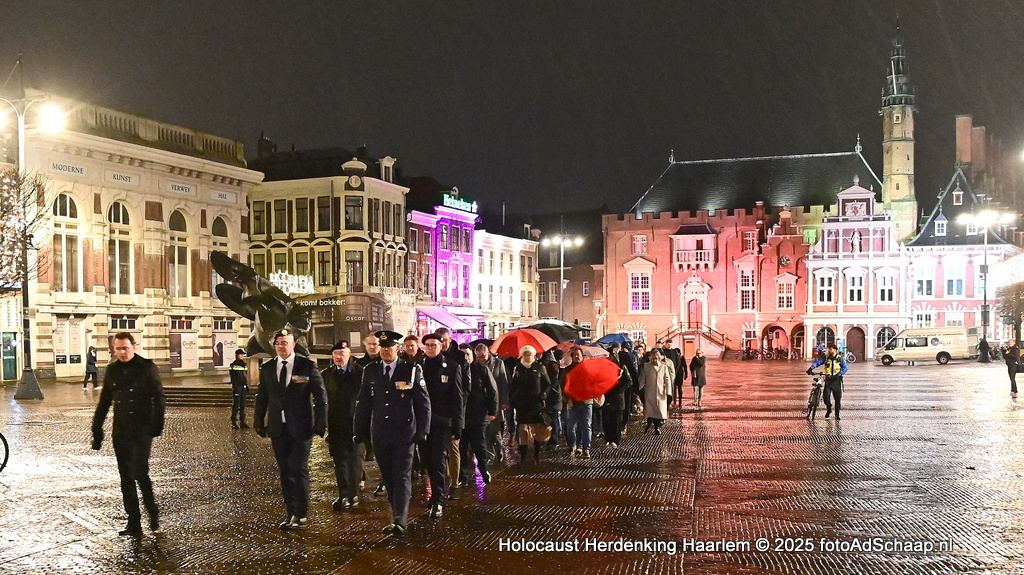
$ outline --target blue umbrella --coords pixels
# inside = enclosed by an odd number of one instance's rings
[[[600,345],[609,345],[613,343],[618,343],[630,349],[633,347],[633,342],[626,333],[610,333],[598,339],[596,343]]]

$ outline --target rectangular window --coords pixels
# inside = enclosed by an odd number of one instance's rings
[[[557,282],[548,282],[548,300],[550,304],[555,304],[559,302],[559,295],[558,286]]]
[[[408,270],[407,277],[407,288],[417,290],[419,285],[418,270],[418,264],[416,260],[410,259],[407,263]]]
[[[948,278],[946,281],[946,296],[964,296],[964,278]]]
[[[863,303],[864,299],[864,295],[863,291],[864,285],[864,276],[847,276],[848,290],[848,303]]]
[[[273,271],[276,273],[288,273],[287,257],[287,253],[282,252],[278,252],[273,254],[273,261],[274,267]]]
[[[259,253],[261,254],[252,254],[251,259],[253,268],[257,275],[261,277],[267,277],[266,268],[266,259],[265,254]]]
[[[740,310],[753,310],[755,307],[755,289],[754,272],[751,268],[750,270],[740,270],[740,299]]]
[[[370,205],[369,230],[372,234],[380,231],[380,200],[375,198],[370,198]]]
[[[53,243],[52,262],[54,274],[54,290],[65,292],[78,292],[78,240],[76,236],[56,232],[53,236]]]
[[[523,311],[523,315],[532,316],[536,315],[533,308],[533,292],[527,292],[527,307]]]
[[[234,331],[234,320],[230,319],[222,318],[215,318],[213,321],[213,327],[214,331],[220,331],[229,332]]]
[[[307,251],[297,251],[294,253],[295,275],[300,276],[307,276],[311,275],[310,271],[309,252]]]
[[[630,297],[629,308],[631,312],[644,312],[651,311],[651,274],[634,272],[630,274]]]
[[[533,260],[532,256],[527,256],[527,274],[523,281],[532,283],[533,279],[534,272],[533,267]]]
[[[188,290],[188,260],[187,262],[188,251],[186,246],[171,246],[170,251],[169,272],[168,277],[169,283],[168,290],[172,297],[186,297],[189,295]]]
[[[585,297],[589,297],[590,295],[590,288],[589,281],[582,281],[582,296]]]
[[[423,253],[427,255],[432,254],[432,234],[428,231],[423,231]]]
[[[643,234],[636,234],[632,236],[632,255],[643,255],[647,253],[647,236]]]
[[[916,295],[921,296],[925,296],[929,297],[933,296],[933,279],[917,279],[916,282]]]
[[[754,251],[756,248],[757,231],[743,231],[743,251]]]
[[[451,230],[451,251],[456,252],[461,251],[460,243],[460,239],[461,235],[460,227],[452,225]]]
[[[363,230],[363,198],[359,196],[345,196],[345,230]]]
[[[346,272],[346,291],[350,293],[358,293],[363,291],[363,280],[364,272],[363,268],[364,256],[364,252],[357,250],[346,250],[345,254]]]
[[[266,234],[266,223],[265,202],[257,201],[252,204],[252,217],[253,234]]]
[[[895,301],[895,276],[889,275],[878,276],[879,288],[879,303],[891,303]]]
[[[131,292],[130,283],[130,243],[126,240],[109,239],[108,242],[108,259],[109,275],[108,288],[112,294],[128,294]]]
[[[488,289],[488,297],[487,310],[494,310],[494,286],[489,284]]]
[[[124,316],[120,317],[112,317],[110,323],[111,330],[136,330],[136,325],[137,317],[131,316]]]
[[[814,228],[805,228],[803,231],[803,238],[804,244],[811,245],[816,243],[817,234],[817,230]]]
[[[916,312],[914,318],[914,327],[921,328],[934,327],[933,315],[932,312]]]
[[[829,275],[823,275],[817,277],[817,299],[818,303],[833,303],[833,291],[834,277]]]
[[[478,273],[483,274],[484,272],[484,253],[485,253],[483,249],[479,249],[477,254],[478,260]]]
[[[392,207],[392,203],[389,201],[384,201],[381,214],[382,222],[382,232],[387,235],[392,234],[392,220],[390,217]]]
[[[423,262],[423,289],[426,294],[432,296],[434,292],[433,285],[431,282],[431,274],[432,268],[430,262]]]
[[[520,257],[520,263],[519,272],[521,281],[526,281],[526,258],[523,254]]]
[[[462,297],[465,299],[469,299],[470,285],[470,264],[463,264],[462,269]]]
[[[546,291],[545,286],[542,282],[540,285],[539,283],[539,287],[538,304],[546,304]]]
[[[559,261],[560,251],[552,249],[549,253],[549,267],[559,267]]]
[[[447,297],[448,293],[447,285],[448,283],[448,268],[446,262],[439,262],[438,267],[438,274],[437,278],[438,288],[438,293],[440,297]]]
[[[946,235],[946,229],[947,221],[935,221],[935,235],[940,237]]]
[[[317,231],[331,231],[331,200],[330,196],[319,196],[316,201],[317,205]]]
[[[323,286],[327,286],[332,284],[331,263],[331,253],[328,251],[316,251],[317,263],[317,277],[318,285]]]
[[[280,234],[288,232],[287,225],[287,200],[282,199],[273,201],[274,217],[274,233]]]
[[[404,228],[403,223],[403,209],[401,205],[396,202],[393,206],[393,216],[394,222],[393,227],[394,231],[394,235],[400,236]]]
[[[964,327],[964,312],[960,311],[961,312],[945,312],[945,323],[946,327]]]
[[[953,203],[955,206],[959,206],[963,204],[963,191],[953,191]]]
[[[979,233],[977,225],[973,222],[969,222],[966,227],[966,235],[970,236],[977,235]]]
[[[170,330],[193,330],[193,319],[184,317],[172,317],[170,323]]]
[[[440,249],[445,250],[449,250],[449,234],[448,236],[449,229],[447,225],[442,225],[441,228],[440,245]]]
[[[407,242],[409,246],[410,252],[414,253],[418,253],[419,249],[419,230],[415,228],[410,227],[408,231],[408,238]]]
[[[296,220],[295,229],[296,232],[309,232],[309,200],[306,198],[300,198],[295,200],[295,216]]]
[[[779,281],[777,284],[777,310],[794,310],[794,300],[795,284],[790,281]]]
[[[463,228],[463,249],[465,253],[471,253],[471,245],[470,228]]]

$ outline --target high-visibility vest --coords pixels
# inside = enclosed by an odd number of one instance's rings
[[[826,375],[833,376],[838,375],[841,371],[841,365],[839,357],[826,357],[823,370]]]

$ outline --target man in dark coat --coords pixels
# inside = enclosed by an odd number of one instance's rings
[[[425,357],[422,363],[424,380],[430,398],[431,422],[426,449],[432,496],[430,503],[430,517],[439,519],[443,514],[443,506],[451,488],[451,483],[455,478],[449,475],[449,449],[451,449],[451,440],[461,438],[464,425],[463,419],[465,411],[463,390],[462,370],[459,364],[452,361],[442,353],[442,339],[435,334],[428,334],[423,337]]]
[[[680,405],[682,405],[683,389],[683,385],[687,377],[687,364],[681,350],[677,348],[673,348],[671,339],[666,338],[662,343],[662,352],[665,358],[670,362],[674,369],[673,384],[673,398]]]
[[[141,536],[141,514],[135,484],[138,483],[153,532],[160,532],[159,512],[149,474],[149,460],[153,438],[161,436],[164,423],[165,403],[162,385],[156,368],[152,361],[135,354],[135,340],[130,332],[118,332],[114,337],[114,361],[106,370],[101,394],[92,422],[93,450],[100,450],[103,438],[103,424],[112,403],[114,407],[112,439],[119,472],[124,507],[128,517],[127,526],[119,535]]]
[[[255,404],[254,425],[256,432],[262,437],[270,437],[279,470],[283,496],[288,517],[278,525],[282,529],[297,529],[306,527],[310,488],[308,462],[313,435],[325,436],[327,426],[327,404],[323,381],[315,363],[307,358],[296,354],[294,334],[285,330],[276,333],[273,341],[277,357],[261,366],[258,390]]]
[[[631,384],[623,393],[624,401],[624,407],[621,414],[622,418],[620,428],[622,432],[625,432],[635,401],[636,395],[636,387],[639,381],[639,373],[636,359],[631,351],[622,346],[618,344],[613,344],[612,348],[619,345],[619,349],[617,353],[619,359],[618,363],[626,369],[630,378]]]
[[[373,362],[379,360],[380,343],[375,333],[371,333],[363,338],[363,345],[365,352],[363,356],[354,360],[360,367],[364,368]],[[364,444],[365,448],[365,461],[374,461],[374,456],[373,447],[371,438],[367,437]],[[383,479],[381,479],[378,484],[373,493],[374,496],[380,496],[384,494],[385,490]],[[362,476],[362,480],[365,481],[365,471]]]
[[[500,462],[503,458],[503,451],[501,443],[501,433],[506,424],[506,420],[511,416],[509,405],[509,381],[504,361],[492,354],[486,344],[482,345],[478,344],[474,349],[474,354],[477,361],[481,362],[488,367],[495,382],[497,391],[498,409],[496,417],[489,421],[486,428],[485,436],[488,452],[493,459]]]
[[[232,403],[231,422],[232,428],[238,429],[240,422],[241,428],[245,429],[249,427],[246,422],[245,411],[245,405],[248,393],[248,368],[245,361],[246,355],[245,350],[241,349],[237,349],[235,353],[235,360],[230,364],[229,369],[230,380],[232,387]]]
[[[368,437],[372,437],[377,459],[385,485],[392,511],[392,522],[384,528],[384,532],[397,536],[405,536],[408,523],[408,510],[411,493],[411,475],[414,443],[425,443],[431,420],[431,406],[421,368],[418,364],[399,361],[397,347],[403,336],[394,332],[382,331],[375,334],[380,342],[380,359],[365,368],[355,415],[355,440],[358,444]]]
[[[458,365],[461,371],[460,380],[463,397],[463,407],[466,404],[470,390],[471,381],[468,360],[465,354],[459,347],[458,343],[454,341],[449,328],[441,327],[434,332],[441,339],[441,354],[446,357],[447,361]],[[458,474],[461,468],[461,429],[460,436],[451,438],[448,454],[448,470],[450,481],[457,486]],[[454,499],[458,498],[457,492],[451,491],[448,498]],[[465,424],[464,413],[460,420]]]
[[[605,393],[604,403],[601,408],[601,415],[604,421],[604,435],[606,443],[609,447],[617,447],[621,441],[622,421],[622,412],[627,406],[626,399],[634,384],[629,371],[622,363],[622,356],[619,352],[621,347],[619,343],[613,343],[610,351],[609,358],[620,367],[619,381],[612,389]]]
[[[471,389],[465,411],[466,416],[465,431],[462,441],[462,467],[460,475],[465,478],[464,484],[473,478],[472,462],[475,454],[478,469],[485,484],[491,483],[491,476],[488,470],[488,453],[486,437],[486,428],[497,416],[499,404],[497,386],[488,363],[482,357],[487,351],[487,344],[479,343],[474,351],[475,361],[470,365]]]
[[[331,352],[333,365],[322,372],[328,404],[328,433],[326,438],[333,461],[340,497],[331,505],[335,511],[356,508],[359,504],[359,484],[363,471],[364,445],[353,443],[355,406],[361,385],[363,368],[351,360],[351,349],[347,341],[341,340],[333,346]]]
[[[1011,387],[1011,397],[1016,399],[1017,393],[1017,388],[1015,379],[1018,367],[1021,360],[1020,349],[1017,344],[1016,340],[1011,338],[1001,349],[1002,354],[1006,365]]]

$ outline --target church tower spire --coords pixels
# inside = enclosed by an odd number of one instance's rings
[[[882,200],[893,219],[898,238],[906,238],[916,232],[917,204],[914,189],[914,129],[915,95],[906,72],[906,57],[899,20],[897,17],[896,34],[892,43],[885,84],[882,91],[882,106],[880,113],[883,119],[883,179]]]

